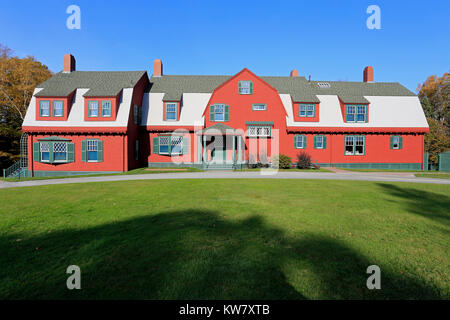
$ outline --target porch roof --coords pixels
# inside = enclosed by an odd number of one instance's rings
[[[229,126],[222,123],[218,123],[211,126],[198,131],[196,132],[205,135],[215,135],[219,133],[227,135],[239,135],[243,133]]]

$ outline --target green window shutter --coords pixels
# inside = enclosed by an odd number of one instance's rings
[[[251,80],[250,83],[250,94],[253,94],[253,84]]]
[[[54,143],[53,142],[49,142],[49,162],[52,163],[54,162],[54,154],[53,147]]]
[[[301,137],[299,135],[295,135],[294,138],[294,147],[296,150],[298,143],[298,139]]]
[[[159,154],[159,139],[158,137],[154,137],[153,140],[153,153],[155,154]]]
[[[323,149],[326,149],[326,136],[323,136]]]
[[[87,147],[86,149],[87,141],[85,140],[83,140],[81,146],[82,144],[81,150],[82,156],[82,160],[83,162],[87,162]]]
[[[399,140],[399,149],[402,149],[403,145],[402,141],[403,139],[400,135]]]
[[[238,85],[238,92],[240,95],[242,88],[241,83],[239,80]]]
[[[183,137],[183,154],[189,154],[189,137]]]
[[[98,140],[97,149],[98,147],[97,152],[97,162],[103,162],[103,142],[102,140]]]
[[[67,147],[68,149],[68,154],[67,156],[68,162],[74,162],[74,152],[75,146],[74,148],[74,143],[68,143]]]
[[[34,161],[39,162],[40,162],[40,144],[39,142],[35,142],[34,145]]]
[[[214,111],[215,107],[216,106],[212,105],[210,107],[210,121],[214,121],[215,120],[214,117]]]
[[[302,135],[303,141],[303,148],[306,149],[307,145],[307,139],[306,135]]]
[[[317,144],[316,142],[317,138],[316,140],[317,136],[315,134],[314,139],[314,148],[317,148]]]
[[[390,149],[393,149],[393,142],[394,136],[391,136],[390,139]]]
[[[224,117],[224,121],[229,121],[229,106],[227,105],[225,106]]]

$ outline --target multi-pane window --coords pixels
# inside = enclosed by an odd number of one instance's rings
[[[320,135],[319,135],[315,137],[315,147],[318,149],[323,149],[324,147],[324,136]]]
[[[220,104],[213,106],[214,108],[214,121],[224,121],[225,119],[225,105],[221,104]]]
[[[49,143],[40,143],[40,158],[42,162],[49,162],[50,160],[50,148]]]
[[[177,118],[177,103],[166,103],[165,106],[166,107],[165,114],[165,120],[176,120]]]
[[[87,140],[87,160],[93,162],[98,161],[98,140]]]
[[[170,137],[168,136],[162,136],[160,137],[159,138],[159,154],[169,154],[169,147]]]
[[[183,148],[183,137],[181,136],[172,136],[171,139],[171,154],[182,154]]]
[[[57,162],[66,162],[67,160],[67,143],[65,142],[54,142],[53,145],[53,149],[54,161]]]
[[[315,117],[315,105],[313,104],[300,104],[299,107],[299,117]]]
[[[306,148],[306,136],[302,135],[296,135],[294,139],[294,144],[295,148],[300,149]]]
[[[88,116],[91,117],[98,117],[99,115],[98,108],[99,106],[98,101],[89,101],[88,104]]]
[[[249,126],[248,129],[248,136],[253,137],[267,137],[271,136],[271,127],[269,126]]]
[[[102,101],[102,117],[111,117],[112,115],[112,101]]]
[[[257,111],[263,111],[267,110],[267,105],[265,104],[253,104],[252,106],[252,110]]]
[[[54,102],[53,100],[53,116],[58,117],[62,117],[63,115],[63,101],[59,100],[55,100]]]
[[[346,122],[367,122],[367,106],[363,105],[346,105]]]
[[[364,155],[365,153],[365,136],[346,136],[345,139],[345,155]]]
[[[40,101],[40,116],[45,117],[49,117],[50,115],[50,101],[44,100],[46,101]]]
[[[247,80],[242,80],[244,81],[239,81],[238,90],[239,88],[239,94],[252,94],[253,90],[253,86],[252,82]]]
[[[391,145],[391,149],[402,149],[402,145],[403,145],[402,141],[402,137],[397,135],[398,136],[391,136],[390,145]]]

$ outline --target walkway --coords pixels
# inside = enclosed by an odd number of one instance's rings
[[[178,179],[256,179],[260,178],[269,179],[312,179],[345,180],[368,181],[403,182],[441,184],[450,184],[450,180],[445,179],[423,178],[415,177],[413,172],[353,172],[349,171],[333,173],[321,172],[288,172],[284,171],[276,172],[234,171],[207,171],[203,172],[164,173],[152,174],[124,175],[97,176],[95,177],[70,178],[41,180],[35,180],[16,182],[10,182],[0,181],[0,188],[22,187],[74,183],[99,182],[137,180]]]

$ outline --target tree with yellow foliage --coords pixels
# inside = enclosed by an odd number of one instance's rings
[[[52,74],[48,67],[37,61],[31,56],[21,58],[14,56],[12,50],[7,47],[0,44],[0,168],[5,168],[18,159],[19,155],[19,141],[21,133],[21,127],[24,117],[35,87],[49,78]]]

